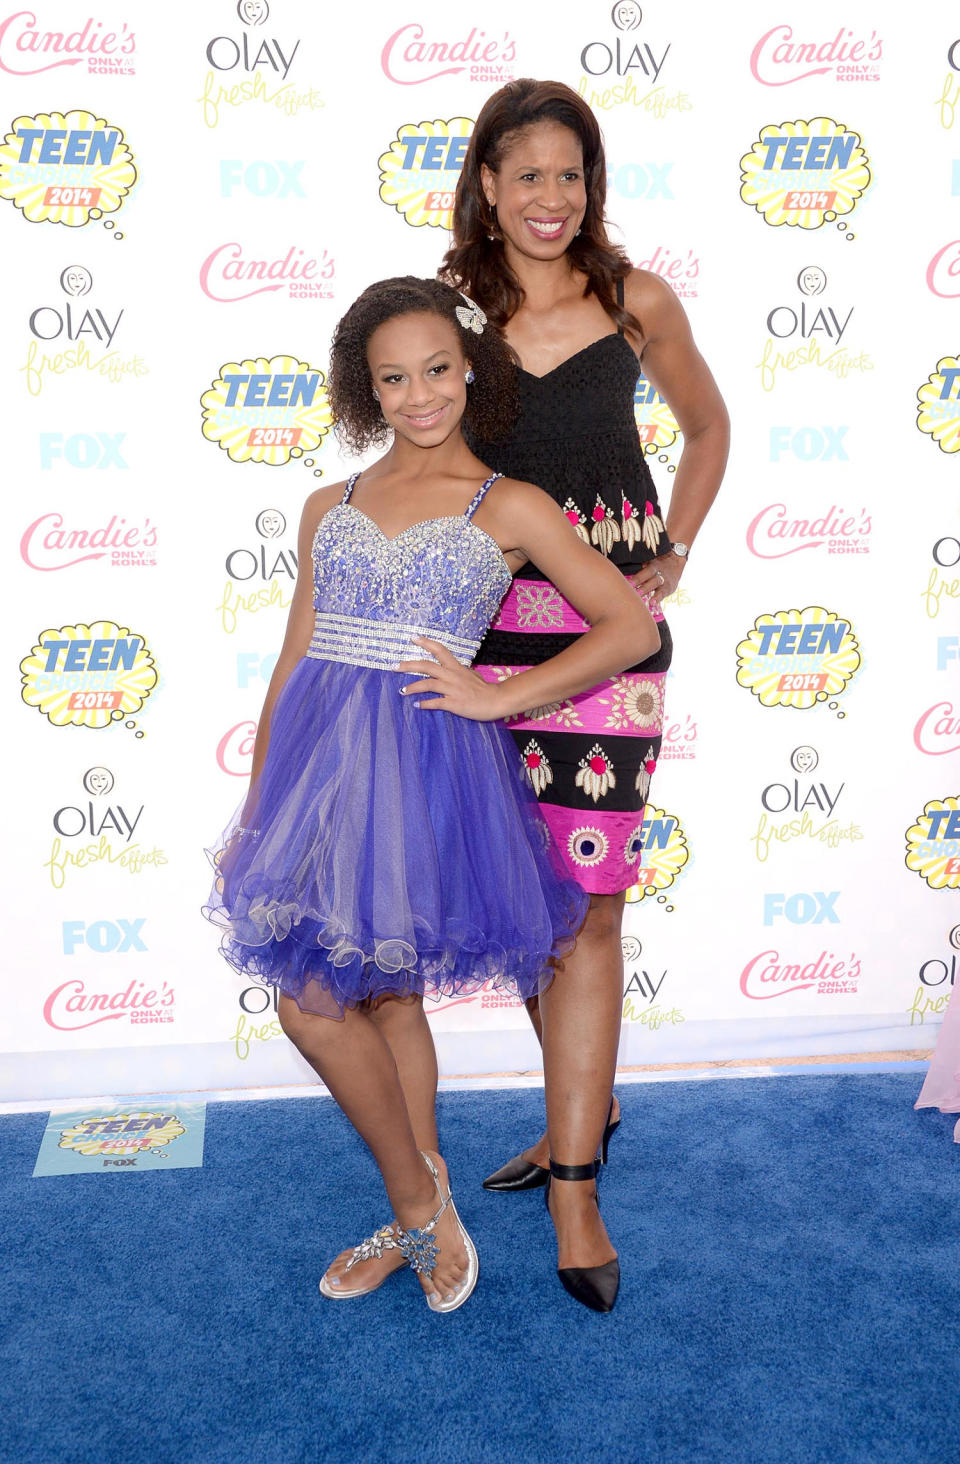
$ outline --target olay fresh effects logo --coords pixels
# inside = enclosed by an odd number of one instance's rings
[[[0,148],[0,198],[8,199],[29,223],[60,223],[75,228],[96,222],[118,211],[138,178],[134,160],[120,127],[86,110],[16,117]],[[107,224],[112,230],[114,221],[108,217]]]
[[[927,959],[920,965],[918,973],[919,983],[908,1011],[911,1025],[923,1025],[927,1018],[941,1019],[955,987],[958,973],[958,953],[960,949],[960,925],[956,925],[950,931],[947,938],[950,949],[943,956]]]
[[[252,102],[270,106],[288,116],[295,116],[302,111],[316,111],[325,105],[314,89],[308,85],[299,91],[291,73],[298,58],[301,40],[288,34],[281,37],[262,31],[270,16],[269,0],[238,0],[235,13],[245,28],[242,32],[222,33],[211,38],[204,49],[208,67],[200,100],[205,125],[213,129],[220,124],[222,107],[235,108]],[[296,7],[290,7],[292,14],[296,15]]]
[[[610,16],[613,29],[604,37],[591,37],[581,48],[579,58],[581,73],[576,90],[592,109],[606,111],[625,105],[641,108],[647,115],[660,119],[675,111],[688,111],[693,106],[684,92],[668,93],[659,79],[672,44],[646,29],[639,35],[644,13],[636,0],[621,0],[613,6]]]
[[[915,873],[933,890],[960,888],[960,795],[949,795],[942,799],[932,799],[925,806],[923,812],[906,831],[906,867]]]
[[[144,804],[137,807],[110,798],[114,788],[114,775],[107,767],[95,766],[86,771],[81,784],[88,797],[56,808],[51,820],[55,836],[52,842],[50,857],[44,864],[53,888],[62,889],[73,872],[102,864],[119,867],[126,876],[139,874],[149,867],[156,868],[167,864],[167,857],[161,849],[143,843],[139,827],[144,811]]]
[[[403,124],[380,159],[380,199],[398,212],[411,227],[429,226],[450,230],[455,191],[474,124],[473,120],[463,117],[455,117],[449,120],[439,119]]]
[[[784,86],[810,78],[828,76],[843,82],[879,81],[884,42],[875,29],[856,31],[842,26],[831,40],[811,37],[808,31],[797,35],[790,24],[777,24],[759,38],[750,56],[750,69],[754,79],[763,85],[774,87]]]
[[[157,530],[148,515],[139,523],[129,524],[125,517],[113,515],[97,524],[79,524],[73,511],[66,518],[57,510],[39,515],[25,530],[20,541],[20,558],[31,569],[48,572],[70,568],[83,563],[106,561],[113,567],[128,568],[154,567],[156,563]]]
[[[960,600],[960,539],[953,536],[944,536],[935,541],[932,550],[932,564],[928,574],[926,587],[922,593],[926,617],[932,619],[938,618],[942,609],[952,609],[951,602]],[[946,663],[938,655],[938,669],[945,669]],[[951,654],[946,659],[955,659]]]
[[[813,990],[818,995],[840,996],[857,994],[862,969],[860,960],[855,953],[839,959],[834,952],[823,949],[812,959],[789,960],[782,957],[779,950],[772,949],[761,952],[749,960],[740,972],[740,991],[750,1000],[766,1000],[803,991]]]
[[[113,305],[102,309],[90,296],[94,283],[90,272],[84,265],[69,265],[59,275],[59,284],[68,299],[42,303],[31,310],[27,322],[30,334],[25,363],[21,368],[29,394],[38,396],[51,379],[79,371],[86,375],[92,373],[114,385],[131,378],[137,379],[149,373],[140,355],[123,356],[115,343],[126,311]]]
[[[28,655],[20,663],[22,678],[22,700],[48,718],[52,726],[100,729],[123,723],[140,739],[144,734],[133,720],[157,685],[158,678],[153,656],[143,635],[108,619],[44,630]]]
[[[859,134],[831,118],[821,116],[765,125],[747,153],[741,159],[741,200],[756,210],[768,225],[816,229],[839,220],[838,227],[846,229],[846,222],[872,181],[868,160]]]
[[[332,412],[328,403],[325,374],[289,354],[224,363],[212,385],[201,397],[204,438],[218,445],[233,463],[261,463],[273,466],[282,465],[316,450],[332,425]]]
[[[932,438],[943,452],[950,454],[960,451],[960,359],[949,354],[939,360],[935,369],[917,392],[917,429]]]
[[[31,76],[61,68],[85,67],[87,74],[129,76],[135,73],[134,57],[136,50],[135,33],[126,20],[106,21],[89,16],[76,29],[52,28],[33,11],[25,9],[13,12],[0,21],[0,69],[10,75]]]
[[[808,606],[801,609],[788,609],[759,615],[746,637],[737,647],[738,662],[737,683],[751,691],[764,707],[785,707],[806,710],[830,699],[830,710],[836,710],[836,699],[845,693],[861,663],[858,641],[850,621],[821,606]]]
[[[222,630],[229,635],[235,633],[240,615],[253,614],[271,607],[285,609],[289,607],[298,568],[298,560],[295,548],[284,548],[279,542],[286,530],[286,519],[279,509],[265,508],[255,518],[255,527],[263,542],[254,548],[244,546],[232,549],[226,554],[225,567],[228,576],[222,600],[217,609]],[[239,590],[235,581],[246,587]],[[289,595],[284,596],[283,589],[289,589]]]
[[[385,76],[395,84],[411,86],[453,75],[492,86],[499,86],[513,79],[513,62],[516,56],[516,45],[507,29],[501,35],[489,36],[486,31],[472,27],[467,35],[451,38],[417,22],[400,25],[387,39],[381,53],[381,67]]]
[[[777,303],[765,315],[766,334],[758,367],[762,390],[770,393],[781,381],[783,374],[790,376],[799,370],[818,369],[826,371],[837,381],[874,369],[872,360],[863,350],[857,351],[851,323],[856,309],[825,295],[828,285],[826,272],[817,264],[801,268],[796,280],[797,296],[788,303]]]
[[[785,844],[800,840],[816,843],[823,851],[862,841],[863,831],[853,822],[843,823],[837,811],[846,784],[811,777],[819,765],[819,752],[808,744],[794,749],[790,757],[790,769],[796,775],[766,784],[760,794],[761,811],[756,829],[750,838],[756,860],[766,864],[772,851]]]
[[[655,1032],[665,1025],[680,1025],[686,1019],[678,1007],[668,1008],[665,1004],[665,993],[661,997],[668,974],[667,970],[653,971],[639,965],[642,955],[642,944],[636,937],[628,936],[621,940],[624,963],[624,983],[622,1021],[642,1026]]]
[[[247,251],[239,242],[233,241],[216,246],[203,261],[199,275],[201,288],[208,298],[219,303],[234,303],[267,293],[285,291],[290,299],[333,299],[334,260],[325,249],[319,257],[305,255],[305,250],[292,245],[282,254],[256,256],[256,252]]]

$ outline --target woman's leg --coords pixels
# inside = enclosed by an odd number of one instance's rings
[[[620,935],[624,898],[624,894],[592,896],[588,916],[573,952],[564,959],[563,967],[540,998],[549,1156],[563,1165],[587,1164],[597,1156],[610,1104],[622,1019],[623,965]],[[552,1180],[549,1205],[558,1233],[558,1266],[597,1266],[616,1255],[594,1201],[595,1182]]]
[[[346,1009],[342,1022],[303,1012],[291,998],[280,997],[277,1011],[282,1027],[331,1092],[339,1106],[367,1144],[381,1172],[394,1215],[404,1228],[423,1227],[440,1205],[434,1183],[421,1157],[392,1051],[367,1010]],[[447,1211],[438,1223],[436,1233],[440,1253],[432,1277],[420,1277],[425,1291],[437,1290],[442,1297],[452,1293],[465,1274],[467,1258],[456,1223]],[[365,1284],[360,1265],[351,1272],[351,1283]],[[446,1169],[440,1159],[441,1184],[446,1180]]]

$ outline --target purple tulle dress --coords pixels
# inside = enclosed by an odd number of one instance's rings
[[[238,971],[290,995],[304,1010],[339,1018],[344,1008],[386,993],[437,996],[473,992],[488,982],[528,998],[549,980],[551,959],[570,949],[586,912],[587,898],[567,873],[544,824],[512,739],[499,724],[475,722],[440,710],[421,710],[399,688],[416,677],[395,670],[401,660],[428,658],[412,637],[429,635],[469,665],[512,578],[497,543],[471,520],[496,475],[483,484],[463,516],[431,518],[390,539],[349,501],[358,475],[351,477],[342,499],[322,519],[313,543],[315,630],[309,650],[290,675],[273,709],[267,758],[251,797],[210,855],[217,875],[205,915],[223,930],[222,953]]]
[[[945,1113],[960,1113],[960,1000],[954,992],[948,1004],[928,1071],[915,1107],[935,1107]],[[954,1140],[960,1143],[960,1120],[954,1128]]]

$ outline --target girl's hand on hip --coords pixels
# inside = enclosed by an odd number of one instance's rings
[[[658,602],[674,594],[687,560],[670,553],[648,562],[632,579],[634,586],[641,595],[655,598]]]
[[[400,672],[419,674],[422,679],[404,684],[400,687],[401,695],[411,696],[421,693],[430,694],[432,699],[417,701],[419,709],[440,709],[471,720],[492,721],[502,717],[502,689],[499,683],[489,684],[470,668],[461,664],[448,648],[428,637],[415,637],[415,643],[422,646],[436,658],[436,663],[427,661],[403,661],[398,668]]]

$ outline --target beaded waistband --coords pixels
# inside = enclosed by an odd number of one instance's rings
[[[479,640],[467,639],[433,627],[408,623],[372,620],[362,617],[341,615],[317,611],[314,632],[307,654],[310,658],[332,661],[375,669],[396,670],[400,662],[407,660],[435,660],[426,649],[414,643],[413,637],[428,637],[446,646],[463,665],[470,665],[479,647]]]

